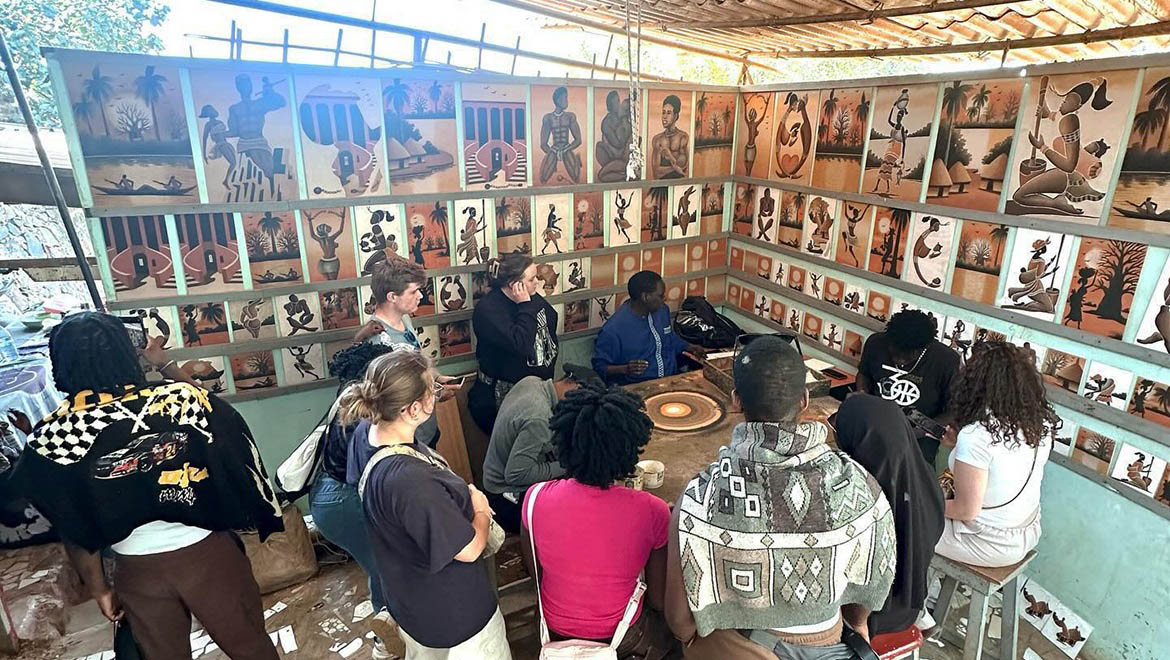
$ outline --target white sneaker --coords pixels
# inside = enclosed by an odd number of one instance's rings
[[[384,643],[381,638],[375,637],[373,648],[371,655],[372,660],[390,660],[398,658],[395,654],[387,650]]]
[[[376,613],[370,620],[370,629],[382,643],[384,640],[393,639],[398,633],[398,626],[387,610],[383,609]]]

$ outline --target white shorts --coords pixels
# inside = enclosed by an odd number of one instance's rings
[[[484,627],[472,637],[453,648],[439,649],[424,646],[411,638],[400,625],[399,634],[405,646],[406,660],[511,660],[510,648],[508,643],[504,618],[498,607],[495,613]]]
[[[1041,535],[1040,517],[1038,516],[1026,527],[1008,529],[990,526],[974,521],[961,521],[946,519],[943,532],[935,548],[936,553],[952,560],[975,566],[986,567],[1001,567],[1013,565],[1023,560],[1027,553],[1036,547]]]

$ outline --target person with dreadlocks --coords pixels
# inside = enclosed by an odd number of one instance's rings
[[[938,453],[941,428],[926,419],[945,424],[949,390],[960,368],[960,356],[937,339],[937,321],[923,311],[910,309],[901,311],[891,317],[884,331],[872,334],[865,342],[860,359],[857,378],[858,390],[891,401],[903,409],[917,430],[919,446],[928,464],[933,466]]]
[[[955,497],[945,503],[943,534],[935,549],[937,554],[968,564],[989,567],[1009,566],[1022,560],[1037,544],[1041,535],[1040,514],[1041,481],[1055,434],[1062,422],[1047,398],[1045,388],[1030,351],[1007,342],[980,342],[952,388],[951,407],[954,421],[943,442],[954,447],[948,463],[953,474]]]
[[[483,467],[483,484],[498,521],[508,533],[520,533],[521,513],[520,501],[529,487],[536,483],[558,478],[565,473],[557,458],[549,421],[558,402],[582,383],[601,381],[589,368],[564,364],[564,378],[556,381],[541,379],[535,376],[525,377],[510,390],[501,404],[492,432]]]
[[[235,529],[256,528],[261,540],[282,529],[281,512],[248,426],[238,412],[217,397],[187,382],[148,383],[126,328],[118,318],[103,313],[85,312],[68,316],[50,332],[49,348],[55,385],[68,398],[32,431],[12,480],[61,535],[69,557],[101,611],[111,621],[127,619],[147,660],[169,660],[190,657],[191,616],[196,616],[216,644],[233,660],[276,660],[278,656],[266,632],[259,589]],[[116,584],[113,590],[103,576],[100,552],[107,547],[113,549]],[[161,367],[164,374],[175,371],[170,361]]]
[[[376,635],[372,658],[377,659],[393,657],[382,642],[393,632],[393,622],[387,611],[387,602],[377,568],[361,503],[356,487],[357,479],[348,468],[350,453],[354,452],[356,424],[343,425],[337,418],[336,403],[328,413],[327,429],[321,443],[320,471],[316,477],[309,495],[310,511],[321,535],[354,558],[367,575],[371,602],[376,613],[371,625]],[[340,381],[338,395],[347,386],[363,377],[369,364],[376,358],[396,349],[391,345],[364,341],[337,352],[328,365],[330,375]],[[368,427],[363,437],[368,448]]]
[[[565,478],[534,484],[524,499],[523,556],[538,584],[539,601],[537,617],[543,617],[552,640],[578,639],[614,643],[619,658],[660,659],[676,645],[663,618],[667,530],[671,512],[664,501],[649,493],[614,484],[634,473],[641,449],[649,442],[652,425],[640,397],[626,390],[593,382],[568,392],[555,408],[549,424]],[[618,639],[624,612],[631,603],[636,607],[627,631]],[[638,577],[645,571],[645,585]]]

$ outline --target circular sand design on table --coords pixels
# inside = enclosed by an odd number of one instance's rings
[[[724,410],[714,399],[704,393],[689,391],[679,391],[656,394],[645,399],[647,413],[657,429],[665,431],[682,432],[701,430],[719,422],[724,417]]]

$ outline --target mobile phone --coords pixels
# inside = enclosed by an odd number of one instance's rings
[[[936,439],[941,440],[944,436],[946,431],[946,427],[915,408],[905,408],[904,410],[907,417],[914,427],[927,435]]]
[[[143,319],[137,316],[131,317],[119,317],[125,328],[135,348],[140,349],[146,348],[147,344],[147,336]]]

